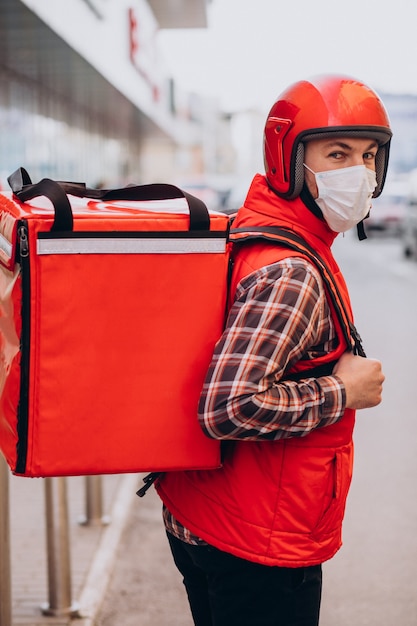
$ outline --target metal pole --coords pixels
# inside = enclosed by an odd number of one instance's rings
[[[40,606],[43,614],[56,616],[67,615],[78,617],[78,605],[72,602],[70,551],[69,524],[68,520],[67,487],[66,478],[45,478],[45,505],[47,540],[48,584],[49,596],[49,602]]]
[[[85,497],[86,512],[85,516],[80,517],[79,523],[85,525],[106,525],[110,523],[110,518],[103,515],[102,479],[102,476],[93,475],[85,476],[85,487],[86,499]]]
[[[10,523],[9,500],[9,469],[3,456],[0,452],[0,626],[12,626],[12,618],[11,577],[10,540]]]

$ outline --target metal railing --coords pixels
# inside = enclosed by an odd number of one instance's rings
[[[85,477],[85,515],[79,517],[79,523],[83,525],[106,525],[110,523],[110,517],[103,514],[103,503],[102,480],[102,476],[92,475]]]
[[[43,615],[79,617],[79,607],[72,597],[71,551],[69,525],[67,485],[67,479],[63,477],[44,479],[46,550],[46,555],[48,586],[48,599],[40,607]],[[0,626],[12,626],[11,544],[10,529],[9,469],[4,458],[0,452]],[[103,515],[102,476],[85,476],[85,514],[80,519],[80,523],[87,525],[109,524],[110,520],[108,516]]]
[[[11,585],[10,535],[10,518],[9,495],[9,470],[2,454],[0,452],[0,626],[12,626],[12,608]]]
[[[65,615],[78,616],[78,605],[72,601],[72,593],[69,527],[67,493],[67,478],[45,478],[45,508],[47,551],[48,577],[48,602],[40,606],[44,615]]]

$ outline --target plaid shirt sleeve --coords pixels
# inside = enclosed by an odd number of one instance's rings
[[[291,257],[285,260],[257,270],[241,281],[237,289],[234,303],[231,308],[225,330],[215,349],[200,399],[199,408],[200,425],[207,436],[216,439],[274,440],[284,438],[305,436],[314,429],[335,423],[343,416],[345,405],[345,391],[342,382],[334,375],[295,381],[282,380],[284,373],[300,359],[310,359],[327,353],[336,347],[338,342],[321,278],[317,270],[307,260]]]

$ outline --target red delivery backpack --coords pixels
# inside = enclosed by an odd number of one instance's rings
[[[53,476],[137,472],[150,472],[138,494],[142,496],[161,472],[179,469],[209,469],[221,466],[220,443],[204,436],[197,422],[198,400],[215,345],[224,327],[233,246],[246,245],[261,238],[293,250],[310,260],[320,270],[330,304],[354,353],[365,356],[359,335],[351,322],[329,268],[311,247],[292,231],[275,227],[230,228],[230,218],[223,213],[209,212],[202,202],[171,185],[143,185],[111,190],[88,189],[85,185],[44,180],[34,185],[23,167],[8,178],[14,194],[0,192],[0,448],[14,473],[23,476]],[[311,370],[310,375],[320,376],[331,372]]]
[[[215,342],[223,329],[226,304],[228,260],[227,241],[229,218],[223,213],[209,212],[203,202],[171,185],[157,184],[110,190],[89,189],[82,184],[60,183],[45,179],[34,185],[22,167],[8,179],[13,191],[0,194],[0,448],[14,474],[35,477],[212,468],[220,466],[220,443],[204,436],[196,418],[198,400]]]

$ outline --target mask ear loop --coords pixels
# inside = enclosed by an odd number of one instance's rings
[[[303,162],[303,166],[315,176],[316,174],[312,169]]]

